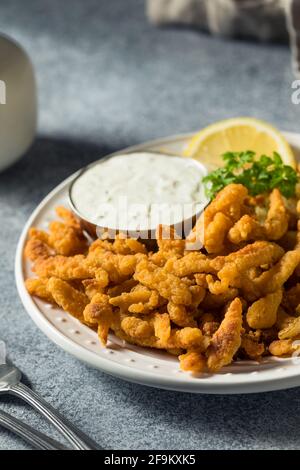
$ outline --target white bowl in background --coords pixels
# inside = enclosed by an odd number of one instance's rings
[[[14,41],[6,36],[0,35],[0,143],[0,171],[8,167],[21,157],[31,144],[36,134],[37,118],[37,101],[36,86],[33,68],[31,61],[24,49]]]

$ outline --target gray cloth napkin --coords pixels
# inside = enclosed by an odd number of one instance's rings
[[[294,69],[296,73],[300,74],[300,0],[147,0],[147,10],[148,16],[153,23],[160,25],[173,23],[198,27],[213,34],[231,37],[237,36],[255,38],[262,41],[286,41],[290,39],[292,51]]]

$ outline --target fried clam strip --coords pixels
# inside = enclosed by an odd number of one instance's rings
[[[284,339],[291,339],[296,337],[300,335],[300,317],[298,317],[291,320],[290,320],[284,328],[279,331],[278,335],[279,339],[283,340]]]
[[[112,244],[112,247],[113,251],[117,254],[121,254],[126,255],[139,253],[143,254],[147,254],[147,250],[144,244],[137,240],[132,238],[122,238],[121,235],[118,235]]]
[[[84,253],[87,249],[87,240],[84,236],[81,230],[79,230],[62,222],[58,221],[52,221],[49,225],[49,235],[48,242],[50,246],[54,249],[57,254],[67,256],[71,256],[77,254]]]
[[[270,328],[276,323],[277,317],[277,311],[282,299],[282,289],[269,294],[253,303],[248,309],[246,316],[247,322],[250,327],[254,329],[259,329]]]
[[[50,303],[55,303],[55,301],[47,286],[48,284],[48,279],[46,278],[30,278],[25,281],[25,285],[29,294],[35,296],[36,296]]]
[[[167,261],[165,265],[165,270],[179,277],[183,277],[198,273],[213,273],[217,272],[215,271],[211,264],[211,259],[199,252],[191,252],[179,259],[175,258],[172,258]]]
[[[120,254],[125,255],[141,253],[142,254],[147,254],[147,250],[144,244],[137,240],[132,238],[128,238],[124,235],[118,234],[113,242],[105,239],[97,239],[90,245],[89,250],[90,253],[101,250],[104,251],[109,251],[115,254]]]
[[[116,254],[112,252],[98,247],[89,252],[86,259],[86,263],[92,271],[98,268],[100,268],[104,270],[108,273],[110,281],[116,284],[119,284],[132,277],[135,271],[136,265],[139,260],[145,258],[146,260],[146,256],[140,253],[127,255]]]
[[[269,351],[271,355],[281,357],[288,356],[292,356],[295,351],[299,352],[300,348],[300,341],[296,341],[291,339],[283,339],[279,340],[274,340],[269,346]]]
[[[170,273],[165,269],[157,266],[153,264],[146,259],[144,259],[137,264],[135,273],[134,274],[134,278],[142,284],[151,289],[155,289],[164,299],[170,300],[176,304],[191,305],[193,301],[193,297],[188,285],[175,275]]]
[[[221,253],[224,249],[225,244],[228,231],[241,216],[244,205],[245,198],[247,197],[248,191],[243,185],[237,184],[230,184],[220,191],[216,197],[204,211],[204,246],[208,253]]]
[[[289,219],[288,212],[285,206],[283,198],[279,190],[276,188],[270,193],[270,206],[264,226],[268,240],[278,240],[284,235],[288,228],[288,223]]]
[[[72,315],[81,321],[84,321],[83,312],[86,306],[89,302],[88,297],[83,293],[79,291],[74,288],[67,282],[57,278],[51,277],[47,284],[47,289],[50,293],[57,304]]]
[[[238,244],[247,241],[261,240],[266,238],[265,228],[252,216],[245,214],[241,219],[237,221],[233,227],[229,230],[228,234],[228,238],[231,243]]]
[[[110,304],[123,310],[127,310],[131,313],[141,314],[145,314],[149,313],[155,309],[159,307],[165,303],[156,290],[151,290],[143,285],[138,285],[129,292],[127,294],[126,292],[114,297],[109,300]]]
[[[252,280],[251,290],[256,296],[260,296],[277,291],[279,289],[280,289],[293,273],[300,262],[300,249],[296,249],[285,253],[279,261],[271,268],[267,271],[263,272],[258,278]]]
[[[87,261],[86,257],[83,255],[76,255],[72,257],[67,257],[59,255],[55,255],[57,256],[52,256],[46,259],[40,258],[36,260],[33,266],[33,270],[38,276],[42,278],[49,277],[56,277],[67,281],[75,279],[85,279],[93,277],[95,272],[95,268],[92,268]]]
[[[184,305],[177,305],[170,301],[169,300],[167,307],[168,312],[171,320],[175,325],[182,327],[193,327],[197,326],[197,323],[194,317],[194,311],[188,311],[187,307]]]
[[[112,324],[112,329],[118,337],[132,344],[177,352],[184,350],[192,349],[202,352],[206,349],[208,344],[206,339],[199,328],[186,327],[181,329],[171,329],[170,319],[168,314],[155,312],[144,319],[122,313],[117,317],[116,315]]]
[[[59,221],[54,221],[49,224],[49,233],[33,228],[29,232],[29,238],[36,240],[40,240],[41,244],[45,244],[49,252],[48,256],[52,253],[49,251],[54,250],[54,254],[69,256],[85,252],[87,248],[87,240],[82,231],[79,223],[72,213],[64,208],[60,207],[56,209],[57,215],[61,216],[64,220],[63,222]],[[45,258],[47,256],[41,256]]]
[[[187,238],[187,241],[192,244],[198,241],[203,242],[206,249],[209,253],[218,253],[223,250],[225,238],[229,229],[241,216],[245,199],[248,193],[247,188],[239,184],[230,184],[218,193],[216,197],[205,210],[203,217],[199,217],[199,218],[193,229]]]
[[[242,324],[242,304],[239,298],[235,298],[230,304],[225,314],[225,316],[220,326],[212,338],[211,343],[207,350],[207,365],[210,371],[216,372],[226,365],[231,363],[234,355],[238,350],[241,345],[241,335],[243,331]]]
[[[232,227],[233,223],[232,219],[223,213],[218,211],[214,216],[212,220],[205,229],[204,236],[204,246],[208,253],[220,253],[224,250],[226,241],[226,237],[229,230]],[[205,217],[205,211],[204,213],[204,219]]]
[[[270,195],[270,205],[265,222],[263,225],[253,216],[247,214],[240,218],[230,230],[228,234],[228,238],[232,243],[237,244],[247,241],[260,240],[266,239],[271,240],[278,240],[284,236],[288,229],[289,215],[282,196],[279,190],[275,188]]]
[[[159,250],[160,253],[167,259],[174,256],[179,257],[183,256],[185,248],[185,242],[177,233],[174,227],[163,225],[158,225],[156,232],[156,238]]]
[[[247,245],[239,250],[232,253],[226,256],[218,256],[210,261],[210,263],[212,270],[219,271],[226,266],[237,266],[240,271],[246,271],[253,267],[272,264],[281,258],[285,251],[281,247],[274,243],[266,241],[258,241]]]
[[[51,250],[47,243],[40,238],[39,235],[40,232],[35,230],[36,229],[31,229],[29,233],[30,238],[27,242],[25,247],[24,254],[26,258],[33,262],[40,260],[49,258],[52,254]]]
[[[271,265],[275,262],[283,255],[284,251],[282,248],[274,243],[262,241],[257,241],[227,256],[218,256],[210,262],[212,268],[218,272],[218,279],[208,276],[206,278],[210,292],[217,295],[226,293],[229,287],[240,288],[247,299],[254,299],[260,296],[256,292],[254,285],[253,272],[261,266],[267,266]]]
[[[251,275],[251,269],[262,266],[268,266],[273,264],[283,255],[284,251],[281,247],[274,243],[263,241],[258,241],[248,245],[241,249],[224,257],[220,256],[210,261],[212,269],[218,272],[219,281],[213,282],[213,278],[209,277],[207,280],[209,285],[210,291],[215,294],[219,294],[226,293],[229,287],[242,288],[244,295],[252,295],[252,297],[257,298],[253,285],[254,281]]]
[[[80,222],[74,214],[63,206],[58,206],[55,211],[58,216],[65,222],[65,224],[79,231],[82,231],[81,227]]]
[[[179,355],[180,367],[183,371],[188,371],[194,373],[201,373],[205,370],[206,366],[206,359],[204,355],[197,351],[188,351],[187,353]]]
[[[109,302],[109,296],[105,294],[99,293],[94,296],[89,304],[85,308],[83,314],[85,321],[91,324],[98,324],[98,335],[102,344],[106,346],[109,330],[113,322],[114,316],[113,309]]]
[[[241,249],[226,256],[218,256],[212,259],[199,252],[192,252],[179,259],[172,258],[167,261],[165,268],[168,272],[173,273],[179,277],[201,274],[205,273],[218,274],[219,281],[211,277],[206,278],[206,283],[214,295],[227,294],[229,287],[240,287],[248,285],[249,277],[247,274],[250,269],[262,265],[271,265],[279,259],[284,254],[284,250],[275,243],[264,241],[257,241]],[[203,285],[203,276],[198,279]],[[198,278],[196,277],[196,283]]]
[[[94,271],[95,278],[86,279],[82,280],[82,285],[86,294],[89,298],[91,300],[93,296],[97,294],[98,293],[104,293],[104,291],[107,287],[109,284],[109,276],[107,272],[101,268],[99,268]]]

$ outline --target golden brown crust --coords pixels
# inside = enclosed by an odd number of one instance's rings
[[[220,326],[212,338],[211,343],[207,351],[207,363],[209,370],[215,372],[219,370],[224,366],[231,363],[234,355],[238,350],[241,344],[242,322],[242,304],[239,298],[237,298],[232,301],[227,310],[224,318]]]

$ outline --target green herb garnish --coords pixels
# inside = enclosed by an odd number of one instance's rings
[[[290,166],[283,163],[282,159],[278,153],[274,152],[272,157],[262,155],[258,160],[254,151],[245,151],[243,152],[228,152],[223,154],[222,158],[225,163],[224,167],[219,168],[203,178],[206,188],[206,195],[211,199],[222,189],[230,183],[239,183],[248,188],[249,194],[254,196],[259,194],[268,192],[275,188],[279,189],[283,196],[287,198],[291,197],[295,195],[295,188],[298,181],[298,176],[295,170]]]

